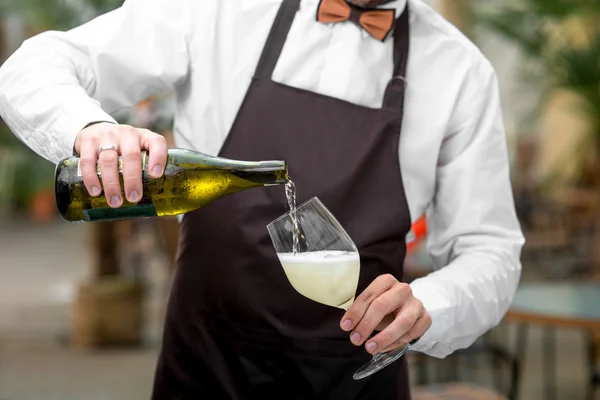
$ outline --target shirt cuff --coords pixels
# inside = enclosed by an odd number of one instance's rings
[[[64,154],[60,154],[62,158],[70,157],[76,154],[74,149],[75,141],[80,131],[86,127],[95,123],[104,122],[117,124],[117,121],[97,105],[93,104],[87,104],[74,110],[72,109],[64,109],[57,121],[55,128],[60,134],[61,149],[64,149]]]
[[[418,342],[411,346],[411,350],[420,352],[434,356],[443,357],[444,355],[435,350],[438,347],[444,347],[441,343],[442,338],[446,337],[451,329],[452,319],[452,306],[447,293],[438,283],[427,277],[423,277],[414,281],[410,284],[414,297],[418,299],[422,302],[424,307],[429,313],[432,320],[432,324],[428,331],[422,336]]]

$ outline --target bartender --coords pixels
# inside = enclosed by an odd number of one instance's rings
[[[361,253],[361,277],[355,303],[345,312],[305,299],[290,286],[272,248],[265,225],[287,210],[282,186],[235,193],[182,218],[177,271],[173,282],[152,399],[353,399],[406,400],[410,398],[406,359],[401,359],[366,379],[353,381],[352,374],[375,353],[395,349],[419,338],[412,349],[440,358],[469,345],[500,321],[513,298],[520,276],[520,251],[524,241],[515,213],[496,74],[490,63],[466,37],[421,0],[212,0],[128,0],[120,8],[68,32],[45,32],[25,42],[0,69],[0,114],[17,136],[41,156],[53,162],[76,153],[80,156],[85,186],[94,197],[104,193],[113,208],[123,204],[122,192],[133,203],[142,197],[140,149],[149,150],[149,174],[160,178],[166,165],[166,139],[148,130],[117,124],[110,114],[157,93],[174,90],[177,102],[174,133],[177,146],[239,160],[283,159],[288,162],[300,202],[317,195],[345,227]],[[426,211],[428,218],[428,249],[437,271],[410,284],[403,283],[402,270],[410,224]],[[123,155],[124,189],[119,186],[117,156]],[[103,181],[101,186],[94,168],[99,158]]]

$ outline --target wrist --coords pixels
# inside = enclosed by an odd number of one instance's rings
[[[95,121],[88,123],[80,130],[75,139],[72,150],[73,150],[73,155],[75,156],[79,156],[79,150],[78,152],[79,147],[80,133],[89,127],[90,127],[97,124],[104,123],[115,124],[115,122],[111,121],[105,121],[101,120],[99,121]]]

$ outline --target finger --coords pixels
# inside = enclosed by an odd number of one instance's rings
[[[383,319],[375,329],[375,331],[381,331],[385,329],[388,325],[392,323],[395,318],[397,313],[393,312],[385,316]]]
[[[120,147],[123,166],[123,181],[124,191],[128,201],[134,203],[138,202],[141,198],[143,193],[142,170],[142,162],[139,135],[136,130],[132,129],[127,133],[123,133],[121,137]]]
[[[153,178],[160,178],[163,174],[167,162],[168,148],[166,139],[160,135],[148,130],[141,130],[141,139],[142,147],[148,150],[149,154],[148,165],[148,171]]]
[[[105,196],[108,203],[111,207],[116,208],[120,207],[122,204],[122,194],[120,184],[120,176],[118,168],[118,147],[117,150],[108,149],[100,152],[99,154],[101,177]],[[104,134],[99,140],[100,146],[108,146],[115,145],[116,141],[111,136]]]
[[[98,146],[97,141],[93,139],[89,139],[81,142],[79,149],[80,157],[79,164],[84,184],[89,194],[95,197],[100,195],[102,191],[101,188],[100,180],[97,173],[97,158]]]
[[[431,326],[432,321],[430,315],[426,312],[422,317],[418,319],[411,329],[398,339],[390,344],[387,348],[383,349],[383,353],[389,351],[405,346],[407,344],[413,344],[427,332]]]
[[[409,340],[405,343],[400,343],[400,339],[404,337],[415,325],[424,313],[424,309],[422,303],[413,297],[411,300],[407,301],[397,313],[395,319],[385,328],[366,343],[365,347],[367,351],[372,353],[392,348],[400,347],[411,341]]]
[[[408,285],[397,282],[389,290],[373,300],[362,318],[350,336],[352,343],[356,345],[362,345],[371,335],[381,322],[388,314],[393,313],[399,309],[404,307],[406,300],[410,298],[412,291]],[[390,337],[390,341],[398,337]],[[392,323],[399,319],[396,317]]]
[[[394,284],[398,282],[392,275],[387,274],[378,277],[359,295],[345,313],[341,320],[340,326],[342,330],[347,331],[353,330],[361,320],[371,303],[382,294],[390,289]]]

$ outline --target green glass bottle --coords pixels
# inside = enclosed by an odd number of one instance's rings
[[[169,149],[168,158],[163,177],[155,179],[149,175],[147,164],[147,152],[142,152],[143,174],[143,197],[138,203],[129,203],[123,195],[124,203],[120,208],[110,208],[103,194],[97,197],[91,197],[83,183],[78,157],[67,158],[58,163],[55,172],[55,192],[58,210],[62,218],[70,222],[87,221],[102,221],[145,217],[170,216],[189,212],[227,195],[253,188],[283,184],[289,180],[286,163],[282,161],[268,161],[252,162],[232,160],[183,149]],[[121,188],[123,182],[121,173]]]

